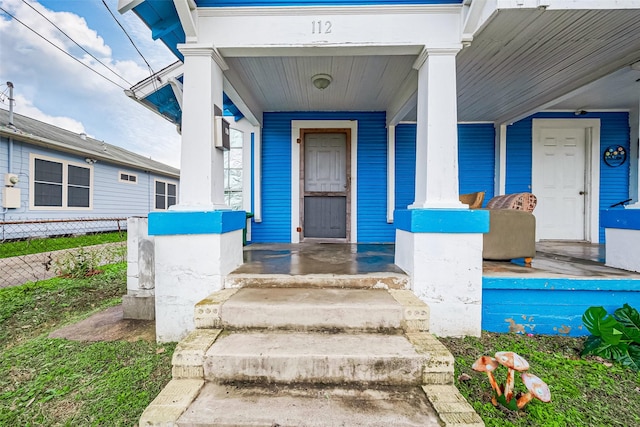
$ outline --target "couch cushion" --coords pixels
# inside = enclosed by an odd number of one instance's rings
[[[531,212],[535,209],[537,202],[536,196],[531,193],[518,193],[493,197],[487,204],[486,209],[505,209],[522,210],[527,212]]]

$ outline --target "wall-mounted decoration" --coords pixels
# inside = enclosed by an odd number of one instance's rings
[[[611,167],[616,167],[620,166],[625,163],[627,156],[627,151],[624,147],[617,145],[611,145],[604,150],[603,159],[606,164]]]

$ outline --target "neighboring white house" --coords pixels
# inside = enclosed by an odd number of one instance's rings
[[[600,211],[628,197],[638,201],[638,143],[640,108],[640,0],[177,0],[171,1],[119,0],[119,11],[136,13],[173,52],[180,61],[134,87],[128,95],[182,126],[181,191],[178,204],[169,212],[150,215],[150,233],[156,236],[158,264],[164,269],[156,277],[159,339],[179,339],[191,326],[192,304],[223,286],[224,276],[243,261],[238,236],[244,219],[230,211],[225,199],[220,115],[233,104],[251,153],[244,159],[252,168],[248,209],[254,212],[252,241],[296,243],[318,239],[340,242],[396,242],[396,263],[411,276],[413,291],[431,307],[432,331],[441,335],[480,334],[482,233],[488,230],[487,212],[469,210],[457,200],[460,192],[486,191],[488,195],[530,191],[538,195],[538,238],[603,242],[605,233],[599,222]],[[605,154],[616,152],[616,162],[608,162]]]
[[[0,221],[9,221],[108,218],[124,218],[134,216],[145,216],[152,211],[163,211],[176,204],[179,196],[179,170],[167,165],[116,146],[17,114],[13,115],[13,126],[9,126],[9,111],[0,109],[0,176],[4,182],[0,199]],[[58,223],[54,232],[63,234],[66,228]],[[7,228],[4,239],[12,238],[11,229]],[[77,225],[69,224],[69,233],[73,233]],[[16,235],[15,237],[31,237],[24,235]]]

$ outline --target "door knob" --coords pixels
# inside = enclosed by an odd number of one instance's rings
[[[580,190],[579,195],[584,195],[587,193],[585,191],[581,191]]]

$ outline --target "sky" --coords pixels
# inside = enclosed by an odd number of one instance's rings
[[[1,7],[58,47],[120,85],[109,82],[73,59],[0,10],[0,93],[8,93],[6,81],[14,84],[14,112],[78,133],[85,133],[92,137],[179,168],[180,150],[180,137],[174,125],[126,96],[124,90],[150,75],[150,71],[125,34],[115,21],[101,0],[0,0]],[[177,59],[162,42],[152,40],[150,31],[132,11],[121,15],[117,10],[118,0],[104,0],[156,73]],[[33,7],[55,24],[80,45],[127,81],[122,80],[90,56],[29,6]],[[8,96],[1,96],[0,108],[8,109]]]

